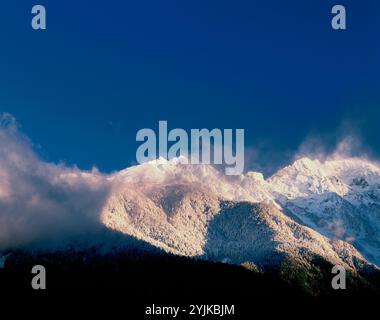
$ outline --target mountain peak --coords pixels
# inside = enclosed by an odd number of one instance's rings
[[[293,165],[300,166],[305,166],[309,167],[310,166],[321,165],[321,162],[317,159],[312,159],[308,157],[304,157],[300,158],[295,161],[294,161]]]

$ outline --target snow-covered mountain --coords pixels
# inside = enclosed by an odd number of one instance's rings
[[[305,158],[295,162],[294,164],[279,171],[268,180],[271,187],[272,193],[278,203],[287,211],[299,219],[304,224],[309,226],[332,239],[340,239],[351,243],[365,256],[370,260],[379,264],[380,260],[380,173],[379,167],[367,161],[357,159],[335,160],[322,163],[317,160],[312,160]]]
[[[210,264],[215,261],[238,265],[257,272],[273,274],[291,283],[297,283],[313,294],[331,287],[331,266],[339,264],[349,272],[356,283],[373,286],[380,269],[380,168],[377,164],[361,159],[332,160],[323,162],[306,158],[298,160],[266,179],[261,173],[251,172],[238,176],[227,176],[211,165],[187,165],[182,157],[168,161],[162,158],[108,175],[102,174],[98,171],[84,172],[78,169],[69,169],[36,161],[25,171],[22,161],[5,171],[0,198],[0,268],[19,261],[17,249],[25,249],[36,257],[54,251],[60,257],[71,256],[103,260],[96,255],[106,254],[123,257],[157,256],[164,262],[169,257],[174,261],[184,259],[191,264]]]
[[[227,177],[210,165],[185,165],[180,157],[169,161],[160,159],[127,169],[112,176],[114,187],[102,211],[101,220],[106,226],[145,241],[168,252],[176,254],[239,264],[251,264],[260,269],[267,269],[290,258],[306,265],[318,256],[333,264],[341,264],[354,271],[359,270],[370,261],[380,265],[380,170],[377,165],[361,159],[334,160],[322,162],[305,158],[299,160],[265,180],[261,173],[252,172],[236,177]]]

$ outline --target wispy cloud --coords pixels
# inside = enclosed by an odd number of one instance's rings
[[[303,157],[307,157],[322,160],[334,160],[350,158],[359,158],[369,160],[376,162],[375,158],[371,150],[364,142],[360,132],[357,127],[353,125],[349,122],[345,120],[334,134],[326,135],[312,133],[302,142],[294,156],[293,161]]]

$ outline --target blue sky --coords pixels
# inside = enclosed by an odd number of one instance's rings
[[[330,27],[331,9],[336,1],[311,0],[235,1],[164,0],[160,1],[76,1],[72,0],[20,1],[3,0],[0,9],[0,110],[13,114],[22,126],[22,130],[35,144],[41,157],[47,161],[63,161],[87,170],[94,165],[107,172],[124,168],[134,162],[137,144],[134,138],[140,128],[157,128],[159,120],[167,120],[169,128],[245,128],[246,148],[257,152],[249,168],[278,166],[287,162],[307,136],[316,135],[331,149],[340,136],[351,130],[357,131],[376,156],[380,154],[380,5],[376,0],[338,1],[347,8],[347,31],[335,31]],[[47,31],[35,31],[30,27],[31,9],[34,4],[44,4],[47,11]]]

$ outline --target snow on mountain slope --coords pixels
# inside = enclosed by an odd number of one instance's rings
[[[273,195],[281,206],[289,212],[297,217],[305,224],[333,239],[341,239],[352,243],[370,260],[379,264],[380,260],[380,171],[379,167],[367,161],[359,159],[334,160],[321,163],[320,161],[304,158],[297,161],[292,165],[281,170],[268,179]]]
[[[135,185],[128,184],[113,194],[103,212],[102,220],[105,225],[113,229],[138,238],[174,254],[203,258],[208,260],[229,262],[235,264],[253,263],[263,270],[270,270],[281,265],[287,257],[312,268],[312,260],[316,257],[321,257],[332,264],[339,264],[355,272],[362,269],[367,263],[360,253],[347,243],[342,241],[333,241],[313,230],[299,224],[288,217],[273,204],[266,204],[246,202],[226,201],[207,190],[203,190],[194,185],[175,185],[162,187],[155,185],[146,186],[142,189]]]
[[[208,222],[215,213],[219,211],[219,202],[217,197],[213,194],[190,185],[176,185],[159,187],[153,184],[142,188],[131,183],[119,188],[110,198],[102,214],[102,222],[109,227],[148,242],[171,253],[189,256],[195,256],[203,254],[203,247],[205,243],[205,235]]]
[[[358,262],[365,263],[363,256],[347,242],[352,242],[370,261],[377,262],[379,251],[379,200],[378,196],[380,176],[378,167],[362,160],[354,159],[321,162],[304,158],[281,170],[266,181],[260,173],[251,172],[237,177],[226,177],[210,165],[184,165],[181,159],[168,160],[160,159],[124,170],[113,177],[117,183],[103,211],[101,218],[104,224],[111,228],[136,237],[174,254],[199,257],[241,264],[248,261],[264,267],[280,258],[282,253],[297,258],[310,255],[322,257],[332,263],[342,263],[354,269]]]

